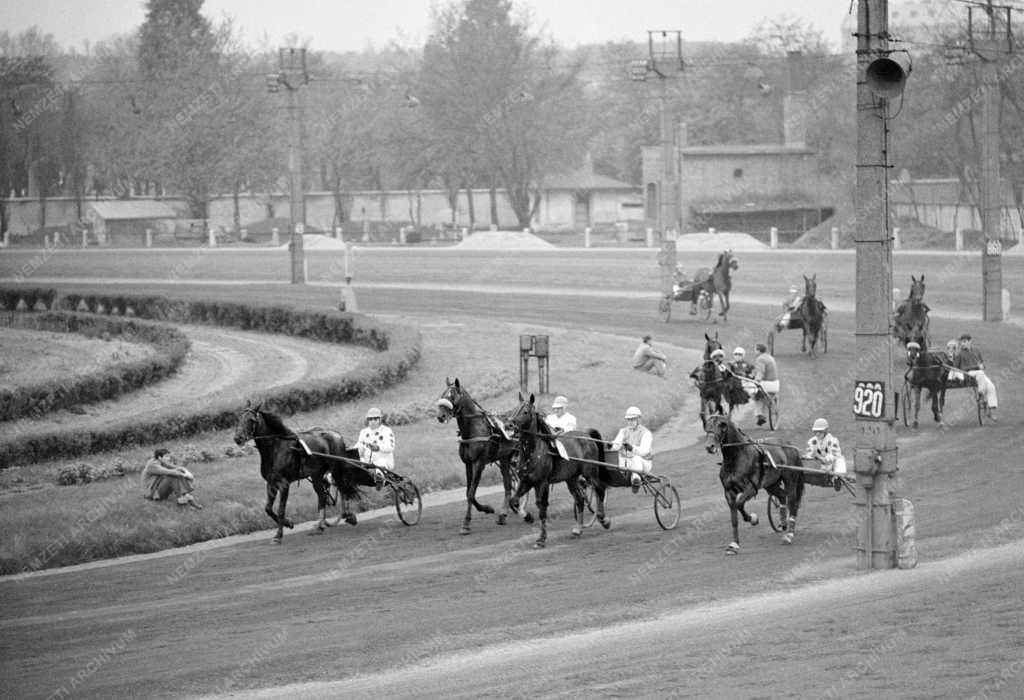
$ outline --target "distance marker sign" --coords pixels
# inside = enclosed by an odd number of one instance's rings
[[[883,420],[886,414],[885,397],[885,383],[877,380],[856,380],[854,390],[853,411],[856,419]]]

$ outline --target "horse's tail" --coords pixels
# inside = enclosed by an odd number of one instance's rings
[[[606,461],[606,445],[602,435],[596,428],[588,428],[587,433],[596,445],[597,453],[597,457],[596,461],[599,463],[593,471],[601,485],[605,485],[610,483],[610,473]]]

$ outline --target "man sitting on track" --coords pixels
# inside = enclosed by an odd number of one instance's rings
[[[360,461],[390,470],[394,469],[395,436],[391,428],[383,423],[383,415],[380,408],[372,407],[367,412],[365,422],[366,426],[359,433],[356,445],[359,449]],[[379,469],[373,469],[374,480],[379,491],[384,482],[384,475]]]
[[[815,460],[821,465],[823,470],[834,473],[845,473],[846,469],[845,459],[842,454],[839,442],[829,431],[829,424],[825,418],[817,418],[812,425],[813,436],[808,440],[807,449],[802,458]]]
[[[971,335],[966,333],[960,336],[959,349],[955,365],[966,374],[974,378],[977,384],[978,392],[987,402],[987,416],[994,422],[998,421],[995,413],[998,406],[998,400],[994,383],[988,378],[984,370],[984,363],[980,351],[973,347]]]
[[[618,452],[619,467],[633,472],[631,479],[633,493],[638,492],[641,482],[640,474],[650,474],[653,466],[652,460],[653,452],[653,436],[650,430],[641,424],[642,413],[638,407],[630,406],[625,413],[626,426],[619,430],[611,445],[610,450]]]

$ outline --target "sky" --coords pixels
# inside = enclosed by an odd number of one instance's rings
[[[686,41],[736,41],[748,35],[764,17],[798,17],[822,31],[835,50],[840,47],[840,24],[851,8],[851,0],[513,0],[513,6],[530,11],[534,30],[540,30],[565,47],[616,40],[646,41],[648,30],[679,30]],[[205,0],[203,14],[214,20],[232,17],[246,44],[277,46],[288,36],[296,36],[316,51],[360,51],[368,47],[383,48],[396,41],[403,46],[421,46],[429,33],[431,10],[439,0]],[[85,45],[136,29],[144,19],[144,0],[0,0],[0,28],[16,34],[34,25],[45,33],[52,34],[62,48],[82,50]]]

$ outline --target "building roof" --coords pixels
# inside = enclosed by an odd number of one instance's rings
[[[811,155],[815,153],[814,149],[804,146],[780,144],[717,144],[715,145],[691,146],[685,147],[679,150],[683,156],[711,157],[716,156],[783,155]]]
[[[769,211],[782,211],[806,209],[811,210],[817,210],[829,206],[818,202],[803,194],[795,193],[786,195],[772,196],[756,196],[739,197],[728,200],[717,198],[702,199],[689,202],[689,207],[699,213],[710,212],[717,213],[749,213]]]
[[[105,220],[167,219],[179,218],[177,212],[167,204],[155,200],[137,199],[129,200],[109,200],[90,202],[89,207],[93,209],[99,217]]]
[[[585,165],[584,167],[572,172],[564,173],[556,173],[544,178],[544,189],[555,189],[578,190],[584,191],[591,190],[642,190],[640,186],[623,182],[607,176],[595,173]]]

